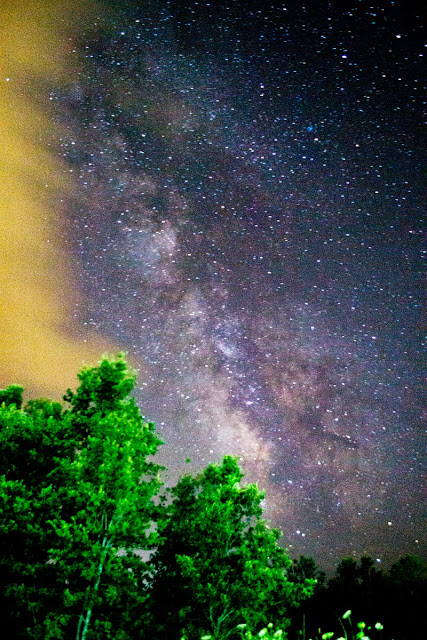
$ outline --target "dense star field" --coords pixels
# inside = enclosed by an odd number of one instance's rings
[[[49,93],[58,124],[56,144],[75,186],[57,213],[66,224],[68,253],[75,261],[74,286],[83,296],[68,310],[77,336],[93,331],[125,351],[140,370],[139,402],[166,442],[160,456],[174,478],[188,468],[198,469],[228,453],[240,456],[248,478],[266,490],[265,514],[283,530],[291,554],[313,555],[324,567],[347,555],[368,553],[384,563],[406,553],[423,554],[421,305],[422,301],[422,164],[423,48],[421,19],[410,2],[177,1],[100,4],[70,46],[68,55],[76,71],[73,82],[59,84]]]

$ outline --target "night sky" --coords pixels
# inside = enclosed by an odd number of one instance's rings
[[[63,77],[54,69],[37,91],[50,105],[48,155],[68,184],[50,206],[51,244],[58,248],[41,277],[56,280],[58,254],[68,270],[63,289],[68,289],[56,324],[87,362],[90,341],[126,351],[139,373],[137,399],[145,416],[153,420],[165,443],[159,457],[168,467],[171,482],[188,470],[198,470],[227,453],[240,456],[247,478],[266,490],[265,513],[283,532],[291,555],[311,555],[326,568],[344,556],[369,554],[385,564],[406,553],[425,554],[423,475],[424,468],[422,353],[423,162],[426,138],[422,127],[424,51],[422,18],[412,2],[320,1],[160,1],[101,4],[84,17],[71,37],[60,21],[58,42],[65,60]],[[33,342],[28,359],[43,358],[48,338]]]

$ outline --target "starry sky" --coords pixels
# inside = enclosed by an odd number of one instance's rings
[[[11,329],[3,329],[7,366],[0,367],[1,380],[12,375],[38,391],[36,377],[50,380],[41,390],[53,392],[77,361],[96,361],[103,351],[125,350],[139,373],[137,400],[166,443],[160,454],[172,481],[187,470],[196,470],[228,453],[239,456],[248,479],[266,490],[265,515],[283,530],[291,555],[311,555],[325,568],[347,555],[369,554],[385,564],[405,553],[426,554],[423,521],[423,363],[422,354],[423,202],[423,22],[411,2],[242,1],[153,1],[84,5],[79,15],[58,16],[54,2],[39,3],[43,14],[26,15],[37,56],[23,55],[9,28],[9,53],[0,79],[18,105],[28,108],[32,126],[18,125],[15,107],[8,115],[10,146],[22,145],[33,160],[6,208],[9,239],[16,242],[3,285],[24,278],[23,294],[5,288],[16,302],[5,313]],[[20,224],[15,223],[17,204],[27,197]],[[24,18],[9,10],[9,27]],[[52,358],[60,361],[52,375]]]

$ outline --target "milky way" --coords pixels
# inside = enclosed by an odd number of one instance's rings
[[[292,554],[304,553],[327,565],[345,555],[368,553],[384,562],[406,552],[422,553],[421,304],[421,163],[422,51],[420,18],[400,2],[189,2],[130,3],[89,24],[70,53],[80,74],[73,86],[51,91],[62,130],[58,148],[76,181],[75,197],[64,202],[70,250],[79,262],[76,281],[87,302],[75,307],[76,322],[121,345],[141,370],[137,399],[166,442],[161,454],[173,478],[187,469],[198,469],[227,453],[239,455],[248,478],[267,490],[265,512],[283,531]]]

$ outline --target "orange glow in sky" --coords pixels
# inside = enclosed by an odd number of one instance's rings
[[[94,333],[83,334],[81,328],[72,322],[76,305],[83,302],[73,286],[73,262],[64,245],[64,227],[59,201],[74,188],[58,155],[49,144],[55,141],[55,128],[50,113],[49,88],[50,84],[67,82],[72,74],[67,65],[65,52],[70,40],[68,33],[64,33],[65,18],[72,24],[71,16],[60,14],[68,4],[49,1],[17,0],[1,2],[0,11],[0,187],[0,388],[16,382],[25,386],[27,396],[44,395],[59,398],[68,386],[76,387],[76,374],[83,362],[91,364],[99,360],[103,352],[116,352],[120,349]]]

